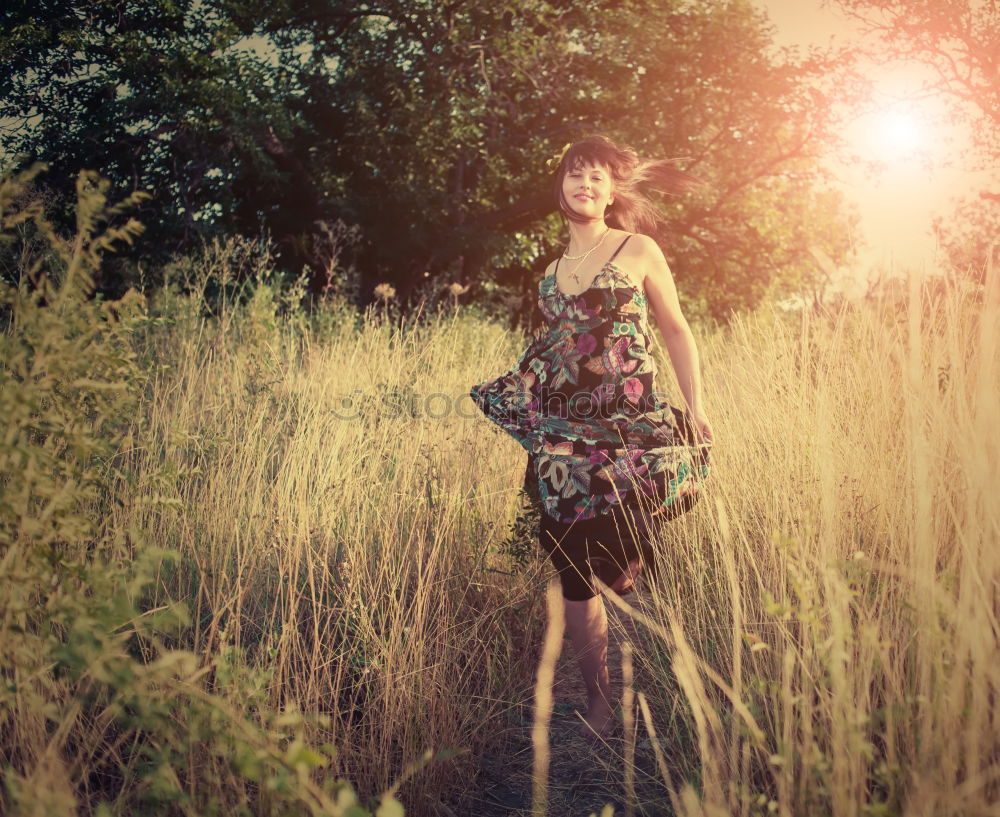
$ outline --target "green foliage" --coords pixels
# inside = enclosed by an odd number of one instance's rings
[[[50,185],[64,195],[63,215],[71,214],[71,191],[63,184],[82,167],[95,168],[126,189],[153,189],[166,194],[145,212],[157,214],[146,256],[166,248],[163,237],[189,239],[211,231],[217,207],[230,212],[240,199],[232,181],[237,174],[257,173],[251,182],[272,188],[276,181],[273,167],[263,157],[257,136],[266,122],[284,131],[287,118],[267,62],[240,45],[246,33],[237,28],[221,3],[197,3],[192,0],[99,0],[82,10],[70,3],[17,3],[6,10],[0,38],[0,56],[6,68],[0,80],[3,113],[19,120],[39,114],[42,121],[4,145],[11,153],[23,152],[52,163],[55,173]]]
[[[44,168],[36,165],[17,178],[6,178],[0,185],[0,220],[5,240],[13,228],[30,218],[48,239],[60,264],[59,282],[41,268],[42,259],[28,264],[18,287],[2,285],[0,302],[10,310],[10,330],[0,337],[0,408],[8,423],[0,452],[4,491],[0,511],[0,546],[11,547],[26,536],[49,549],[74,555],[95,535],[85,504],[96,500],[104,463],[110,458],[123,422],[136,407],[135,385],[142,379],[128,342],[129,332],[141,318],[143,297],[134,291],[112,304],[88,300],[93,284],[92,274],[102,254],[117,241],[131,241],[142,229],[135,220],[97,232],[100,223],[114,217],[141,197],[136,195],[115,206],[106,205],[107,184],[88,173],[81,173],[77,186],[80,201],[77,238],[70,244],[57,237],[37,206],[13,213],[10,204],[23,185]]]
[[[807,728],[810,739],[804,750],[776,737],[768,763],[776,777],[809,783],[788,793],[795,798],[808,797],[810,812],[820,813],[824,804],[832,801],[847,779],[843,771],[838,772],[839,758],[850,757],[854,773],[871,799],[862,806],[861,813],[869,816],[903,814],[904,774],[897,760],[885,753],[884,733],[887,717],[897,721],[915,718],[917,701],[904,695],[900,701],[873,687],[869,698],[861,699],[852,688],[852,663],[859,645],[877,655],[881,626],[872,620],[871,609],[884,602],[888,589],[880,582],[863,553],[824,564],[818,563],[802,542],[790,536],[773,533],[772,542],[786,557],[788,580],[786,601],[778,601],[765,589],[761,607],[777,631],[794,635],[797,642],[810,645],[799,661],[811,662],[806,683],[787,669],[783,675],[772,671],[748,677],[749,709],[760,719],[788,717],[792,724],[778,722],[775,733],[784,735],[795,734],[796,729]],[[744,632],[741,639],[751,651],[771,651],[772,647],[754,634]],[[769,782],[766,793],[757,795],[758,805],[764,807],[774,792]],[[874,677],[887,668],[878,666]]]
[[[848,250],[844,210],[824,190],[817,157],[837,129],[830,100],[848,92],[837,80],[838,59],[813,52],[807,58],[775,57],[764,17],[748,3],[627,0],[610,9],[600,1],[517,0],[497,10],[473,5],[386,0],[370,12],[335,4],[103,0],[79,14],[64,4],[21,5],[8,16],[0,50],[7,71],[0,83],[0,115],[27,122],[38,112],[42,122],[0,135],[0,147],[52,160],[58,180],[79,167],[97,167],[124,189],[159,189],[147,252],[187,251],[217,232],[257,235],[263,224],[282,248],[279,263],[295,276],[308,266],[313,293],[320,294],[335,280],[367,302],[380,282],[393,284],[402,303],[439,297],[453,281],[473,286],[469,298],[525,313],[533,307],[538,274],[562,238],[545,162],[559,146],[590,131],[603,131],[648,156],[686,156],[689,169],[708,182],[699,194],[663,203],[666,228],[660,237],[690,312],[724,320],[731,310],[804,286],[817,272],[808,248],[816,244],[838,264]]]
[[[362,806],[347,781],[315,778],[337,751],[331,745],[312,749],[304,740],[309,720],[289,701],[281,712],[268,707],[266,671],[251,671],[240,651],[224,646],[215,660],[204,666],[194,653],[175,647],[189,626],[186,606],[172,602],[150,606],[151,592],[176,555],[144,544],[136,530],[114,530],[112,491],[126,428],[137,408],[146,376],[133,351],[133,334],[149,320],[143,297],[133,290],[113,303],[92,299],[93,274],[104,254],[142,229],[134,220],[113,224],[140,196],[109,205],[107,182],[88,172],[78,178],[77,234],[63,242],[36,204],[14,205],[40,167],[0,180],[0,225],[4,241],[12,240],[12,230],[30,220],[53,251],[31,261],[18,286],[0,286],[0,301],[9,311],[9,325],[0,336],[0,411],[5,421],[0,443],[0,676],[0,811],[6,814],[253,814],[370,815],[377,806]],[[267,293],[249,303],[250,323],[266,328],[274,307]],[[374,814],[402,814],[402,806],[387,792]],[[44,268],[44,259],[59,259],[56,270]]]
[[[499,545],[499,552],[509,557],[517,569],[522,569],[538,558],[538,533],[542,510],[537,502],[537,486],[532,490],[529,479],[519,493],[517,502],[518,512],[514,521],[510,526],[506,537]]]

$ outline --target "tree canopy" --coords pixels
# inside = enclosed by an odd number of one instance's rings
[[[766,19],[745,0],[520,0],[503,4],[390,0],[367,3],[225,0],[101,0],[86,4],[43,0],[8,5],[0,32],[2,149],[49,162],[48,180],[56,194],[69,193],[78,168],[97,169],[123,190],[153,190],[141,218],[149,226],[139,252],[183,253],[212,232],[271,233],[292,272],[308,267],[314,291],[321,292],[336,264],[357,268],[366,298],[380,281],[392,284],[403,299],[455,281],[473,287],[469,297],[486,297],[489,290],[519,293],[527,308],[538,276],[561,240],[546,160],[568,141],[600,131],[646,155],[685,158],[684,168],[708,183],[697,194],[664,201],[665,229],[656,237],[670,260],[688,307],[719,318],[773,294],[805,288],[817,272],[811,246],[838,262],[848,253],[848,213],[826,185],[818,159],[836,127],[831,110],[833,58],[814,52],[804,58],[776,54]],[[361,238],[347,247],[335,237],[356,224]]]

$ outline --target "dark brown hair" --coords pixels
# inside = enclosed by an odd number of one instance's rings
[[[562,191],[562,185],[565,174],[584,164],[605,165],[612,175],[614,202],[606,211],[605,220],[609,226],[628,231],[648,234],[654,233],[663,216],[642,188],[647,188],[670,194],[677,194],[702,185],[697,178],[676,168],[679,159],[657,159],[641,158],[631,147],[620,147],[606,136],[596,134],[585,137],[572,144],[562,157],[555,172],[554,191],[560,211],[569,220],[581,223],[590,220],[573,211],[566,201]]]

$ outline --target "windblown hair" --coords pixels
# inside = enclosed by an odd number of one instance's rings
[[[571,145],[564,154],[555,172],[554,191],[560,210],[567,219],[580,223],[589,220],[572,210],[561,191],[565,174],[588,163],[605,165],[609,168],[613,179],[614,203],[606,210],[605,221],[610,226],[632,232],[654,234],[663,216],[644,191],[648,189],[675,195],[702,185],[699,179],[674,167],[681,160],[640,158],[634,150],[628,147],[620,147],[607,137],[595,134],[587,136]]]

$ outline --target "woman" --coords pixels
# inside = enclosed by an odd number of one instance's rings
[[[693,336],[680,308],[672,276],[658,244],[645,233],[654,231],[660,215],[641,187],[679,193],[695,182],[666,160],[641,160],[632,149],[619,147],[604,136],[590,136],[571,145],[561,158],[555,176],[555,196],[569,227],[569,241],[564,253],[549,265],[539,287],[539,307],[548,322],[547,330],[521,355],[516,369],[471,389],[472,398],[487,416],[520,442],[530,454],[526,480],[542,511],[538,540],[558,571],[564,598],[566,623],[588,691],[588,708],[582,733],[591,739],[605,736],[614,725],[607,663],[607,617],[594,575],[621,595],[629,593],[643,566],[654,569],[651,518],[668,519],[688,510],[697,498],[701,481],[708,475],[712,430],[702,404],[698,354]],[[662,332],[686,405],[682,411],[656,394],[656,368],[650,346],[649,312]]]

